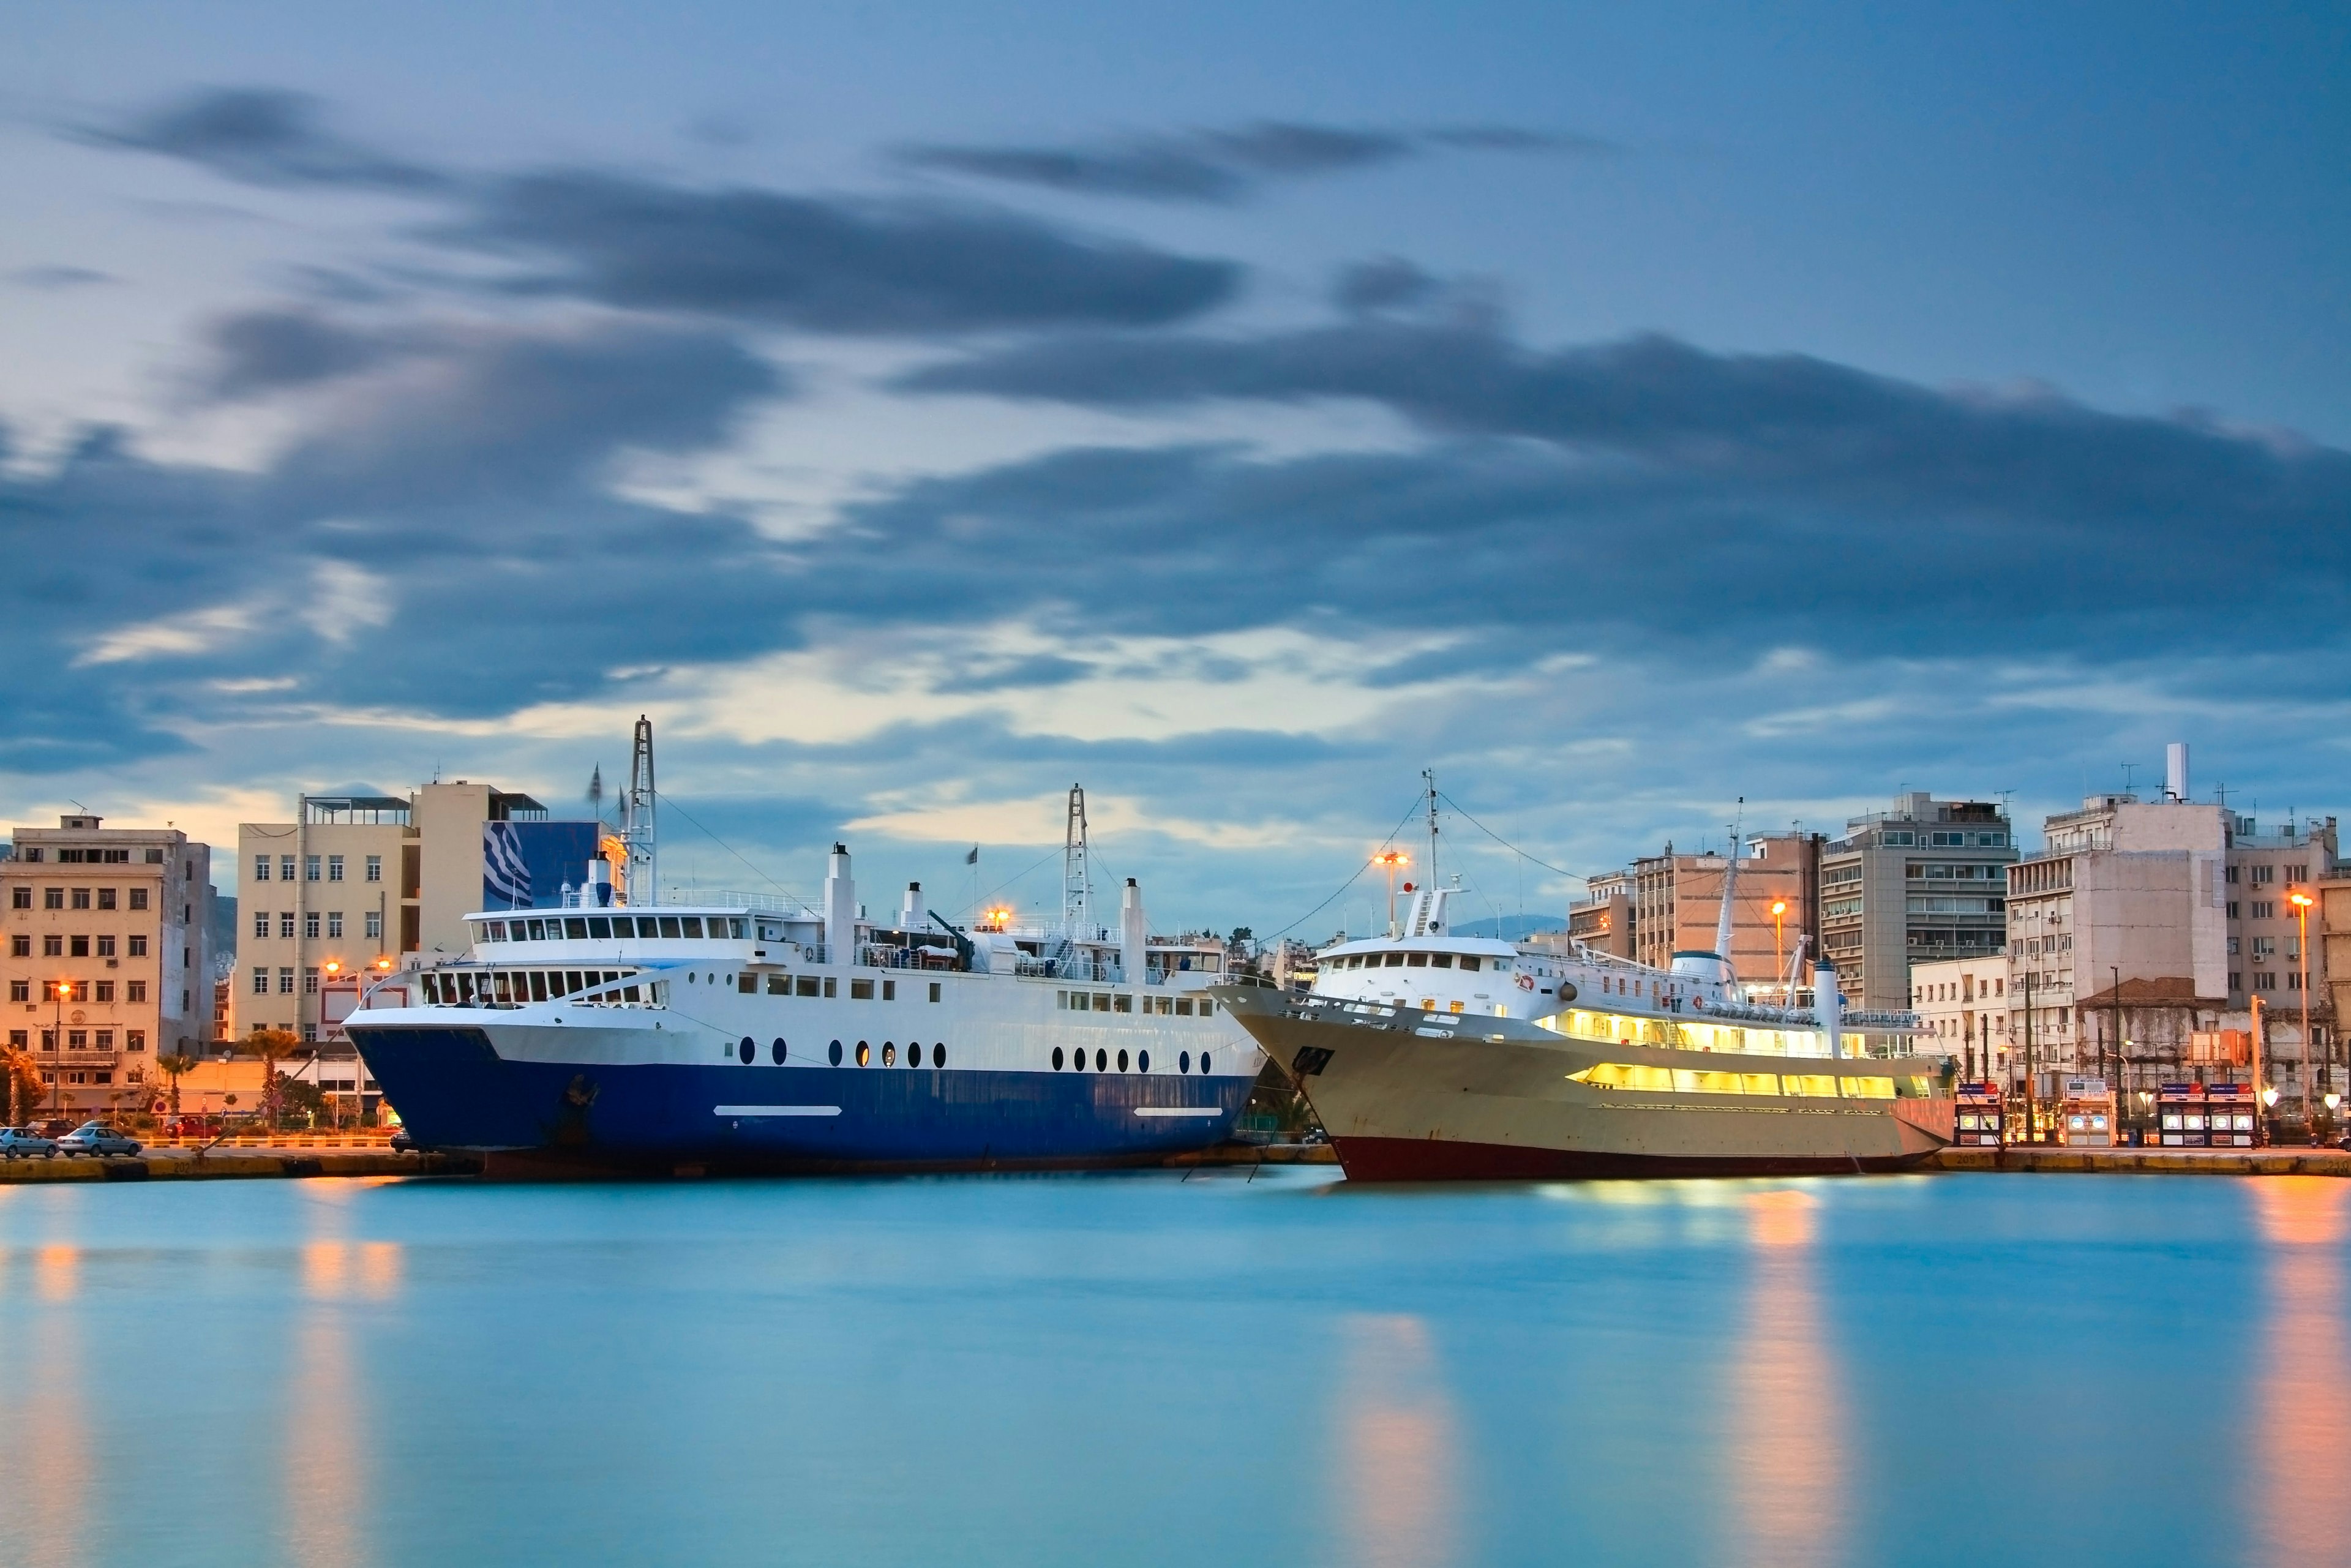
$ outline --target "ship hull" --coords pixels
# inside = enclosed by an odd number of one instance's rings
[[[645,1031],[451,1024],[445,1013],[428,1020],[353,1023],[350,1035],[420,1145],[494,1153],[506,1169],[571,1166],[752,1172],[835,1172],[924,1169],[1061,1168],[1150,1164],[1226,1139],[1254,1082],[1238,1073],[1052,1071],[840,1065],[648,1059]]]
[[[1496,1180],[1876,1173],[1911,1168],[1950,1142],[1953,1103],[1938,1090],[1940,1063],[1919,1059],[1795,1059],[1601,1043],[1557,1035],[1526,1020],[1468,1018],[1389,1006],[1315,1007],[1270,992],[1222,987],[1229,1011],[1301,1085],[1350,1179],[1370,1181]],[[1781,1082],[1780,1073],[1837,1081],[1828,1094],[1658,1092],[1595,1086],[1571,1076],[1604,1062]],[[1901,1081],[1911,1097],[1848,1098],[1849,1080]]]

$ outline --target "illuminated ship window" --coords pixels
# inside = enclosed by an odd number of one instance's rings
[[[867,1042],[860,1040],[855,1049],[855,1059],[858,1066],[862,1067],[870,1065],[871,1054]]]
[[[884,1066],[895,1066],[896,1050],[894,1042],[885,1041],[883,1051],[882,1060]],[[862,1064],[862,1057],[861,1053],[861,1064]]]

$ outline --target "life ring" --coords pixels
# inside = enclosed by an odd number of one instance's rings
[[[1706,1007],[1705,998],[1701,996],[1694,996],[1689,998],[1689,1005],[1695,1010],[1705,1010]]]
[[[1534,981],[1531,976],[1522,974],[1516,977],[1519,988],[1524,990],[1534,990]]]

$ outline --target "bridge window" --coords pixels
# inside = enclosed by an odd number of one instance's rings
[[[1405,956],[1401,953],[1390,953],[1385,956],[1384,963],[1385,967],[1402,967],[1405,962]]]
[[[1429,962],[1428,954],[1416,952],[1405,956],[1406,967],[1427,967]]]
[[[766,994],[772,996],[789,996],[791,989],[791,977],[785,975],[770,974],[766,980]]]
[[[851,982],[851,999],[872,999],[874,993],[874,984],[872,980],[852,978]]]
[[[748,995],[758,993],[758,977],[745,971],[737,977],[738,993]]]
[[[1438,953],[1431,956],[1431,967],[1438,968],[1448,968],[1454,966],[1454,955],[1445,953]]]
[[[689,939],[700,938],[703,935],[703,924],[700,917],[685,916],[681,918],[684,936]]]
[[[1465,971],[1478,971],[1481,966],[1481,959],[1475,956],[1460,956],[1458,967]]]
[[[819,977],[810,976],[799,976],[796,982],[796,994],[800,997],[809,998],[818,997],[820,993]]]
[[[1194,1009],[1193,999],[1186,996],[1176,998],[1175,1009],[1177,1016],[1192,1016]]]

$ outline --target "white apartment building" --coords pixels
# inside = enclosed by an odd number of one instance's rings
[[[2008,961],[2005,954],[1912,965],[1912,1010],[1917,1013],[1930,1038],[1922,1043],[1928,1051],[1954,1058],[1967,1080],[2005,1079],[2010,1073],[2009,1005],[2007,998]]]
[[[209,849],[173,829],[107,829],[97,815],[65,815],[57,830],[16,829],[7,858],[0,859],[0,919],[6,933],[7,1039],[10,1047],[33,1053],[60,1115],[108,1113],[142,1103],[158,1075],[153,1064],[162,1055],[198,1053],[210,1031],[213,963],[207,946],[213,900]]]

